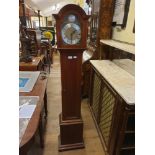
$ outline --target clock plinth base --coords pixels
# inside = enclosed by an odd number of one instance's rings
[[[77,119],[67,120],[63,121],[60,113],[59,118],[60,130],[60,134],[58,138],[59,138],[59,151],[65,151],[69,150],[76,149],[84,148],[85,146],[84,147],[83,134],[83,123],[82,119]]]
[[[83,141],[82,143],[78,143],[72,144],[61,145],[60,134],[58,137],[59,145],[58,144],[59,149],[58,147],[59,151],[59,152],[71,150],[77,149],[81,149],[85,148]]]

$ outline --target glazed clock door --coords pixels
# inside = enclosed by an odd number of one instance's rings
[[[81,38],[81,26],[76,15],[70,14],[66,16],[64,20],[64,23],[62,24],[61,33],[62,39],[64,44],[72,45],[79,44],[80,44]]]

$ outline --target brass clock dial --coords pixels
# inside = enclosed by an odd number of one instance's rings
[[[63,42],[66,44],[75,45],[75,44],[79,44],[79,43],[81,39],[81,30],[80,26],[76,20],[76,17],[73,15],[69,15],[67,19],[67,22],[64,24],[63,25],[61,32]]]

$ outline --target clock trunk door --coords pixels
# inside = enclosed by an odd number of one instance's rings
[[[66,120],[70,119],[77,118],[77,119],[81,117],[80,108],[81,110],[81,103],[80,105],[81,99],[81,69],[82,57],[82,53],[80,52],[74,52],[74,50],[67,53],[64,49],[65,52],[61,52],[61,66],[62,76],[61,74],[62,82],[62,109],[63,119]]]

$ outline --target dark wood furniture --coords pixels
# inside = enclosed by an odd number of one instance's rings
[[[102,143],[107,155],[135,155],[135,121],[134,86],[134,76],[130,74],[115,64],[111,61],[107,60],[91,60],[92,68],[91,77],[90,102],[90,109],[92,113]]]
[[[87,1],[89,5],[92,9],[91,15],[89,21],[89,28],[88,26],[89,32],[88,30],[89,41],[87,46],[87,50],[91,52],[93,51],[93,56],[89,59],[99,59],[100,55],[100,39],[109,39],[111,38],[112,30],[112,23],[114,4],[114,0],[89,0],[91,1]],[[83,98],[88,96],[88,92],[90,88],[90,66],[89,61],[84,62],[82,68],[83,74],[82,93]]]
[[[30,120],[25,132],[21,140],[19,147],[19,151],[20,155],[26,155],[34,140],[34,137],[39,127],[39,132],[41,148],[42,147],[44,146],[43,129],[45,125],[44,123],[43,125],[44,120],[47,116],[47,95],[46,93],[47,79],[43,79],[40,75],[32,91],[27,93],[23,92],[20,92],[19,95],[22,96],[39,96],[39,100],[37,104],[36,108],[33,114],[31,119]],[[45,117],[44,114],[44,110],[45,112]]]
[[[94,47],[94,44],[90,44],[90,42],[87,46],[87,49],[84,51],[83,56],[82,71],[82,96],[83,98],[87,98],[89,96],[90,82],[90,78],[91,66],[89,60],[95,59],[94,56],[96,52],[96,47]]]
[[[91,66],[89,62],[89,60],[96,59],[97,57],[97,43],[98,33],[99,17],[99,8],[100,0],[93,0],[94,1],[89,1],[89,6],[91,6],[92,10],[92,14],[91,14],[89,19],[88,36],[88,42],[86,51],[84,51],[83,57],[82,72],[82,96],[83,98],[87,98],[89,94],[90,80],[90,74]],[[84,54],[89,55],[89,58],[87,59],[83,58],[86,56]]]
[[[41,31],[40,30],[28,29],[27,30],[27,34],[31,40],[31,50],[30,54],[33,56],[37,56],[40,55],[41,51],[40,52],[41,44]]]
[[[23,62],[20,62],[19,65],[19,71],[38,71],[43,69],[44,57],[44,55],[40,55],[42,56],[34,57],[32,58],[32,62],[27,63]]]
[[[32,10],[31,10],[25,6],[25,0],[19,0],[19,17],[21,24],[25,26],[30,28],[31,26],[32,28],[31,18],[32,14]]]
[[[100,3],[101,0],[91,0],[90,2],[89,0],[89,5],[92,9],[92,10],[89,20],[89,26],[88,37],[89,35],[88,49],[91,45],[92,48],[95,48],[96,52],[94,54],[94,58],[97,58],[97,49],[99,37],[99,32],[98,34],[99,28],[99,24],[100,16],[99,11],[100,13],[100,5],[101,1]]]
[[[95,13],[91,15],[90,26],[90,42],[96,45],[97,45],[97,36],[98,30],[99,16],[98,12],[96,13]]]
[[[45,38],[42,38],[41,43],[41,54],[44,54],[45,56],[45,64],[49,69],[49,73],[50,71],[51,64],[53,64],[53,48],[51,44],[49,39]]]
[[[40,10],[38,10],[38,14],[39,24],[39,30],[40,28]]]
[[[114,40],[110,39],[110,40],[101,39],[103,40],[100,40],[100,53],[99,55],[100,59],[107,59],[111,60],[116,59],[130,59],[134,61],[135,61],[135,46],[136,45],[127,43]]]
[[[60,120],[59,122],[60,126],[59,149],[59,151],[61,151],[73,149],[84,148],[83,133],[83,121],[81,115],[81,86],[82,58],[82,54],[85,49],[86,49],[86,45],[88,28],[88,21],[89,15],[88,17],[82,8],[81,8],[77,5],[70,4],[65,6],[59,11],[59,13],[54,15],[56,22],[57,44],[57,48],[60,52],[61,66],[61,71],[62,77],[61,75],[62,87],[62,112],[60,115]],[[69,30],[66,34],[66,38],[70,38],[66,44],[64,39],[62,33],[70,27],[64,25],[68,22],[70,26],[75,26],[75,27]],[[75,38],[73,36],[78,33],[79,37]],[[75,42],[75,43],[73,42],[72,41],[73,37]],[[76,43],[76,39],[80,41]],[[66,27],[62,30],[63,26]],[[75,24],[70,24],[73,23]],[[79,32],[80,29],[80,34]]]

